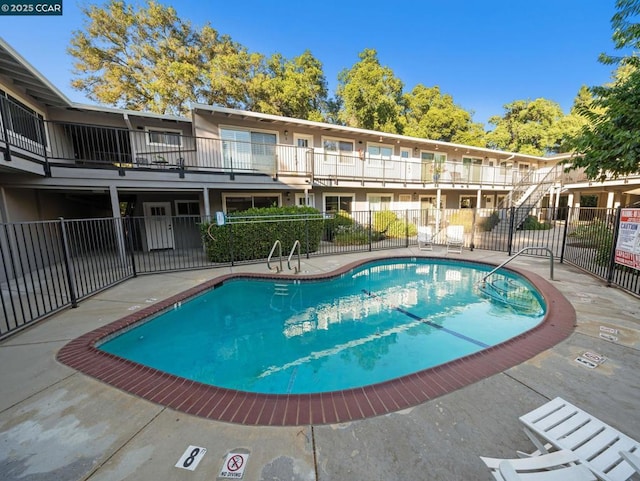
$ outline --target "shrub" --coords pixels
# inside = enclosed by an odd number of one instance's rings
[[[342,227],[349,227],[354,225],[354,221],[348,211],[340,210],[332,216],[325,219],[324,222],[324,230],[325,240],[329,241],[333,241],[335,235],[337,230]]]
[[[522,230],[546,230],[551,229],[550,223],[543,222],[539,222],[537,218],[533,215],[529,215],[525,220],[522,225]]]
[[[500,217],[498,212],[493,211],[490,216],[481,220],[479,224],[480,231],[491,231],[500,221]]]
[[[368,244],[370,240],[369,233],[369,229],[356,225],[351,226],[341,226],[336,230],[333,241],[337,245],[363,245]]]
[[[241,212],[233,213],[228,216],[229,222],[223,226],[211,225],[211,223],[204,223],[200,226],[208,258],[213,262],[226,262],[266,258],[276,240],[281,240],[283,254],[288,254],[296,240],[300,240],[301,254],[317,251],[322,234],[323,220],[318,210],[310,207],[270,207],[268,208],[254,208]],[[244,220],[234,219],[241,216],[252,217]],[[310,217],[305,221],[304,214]],[[264,217],[270,217],[268,222]]]
[[[417,229],[415,225],[411,223],[407,224],[404,219],[398,218],[397,214],[392,211],[377,211],[373,213],[372,226],[373,230],[383,234],[384,236],[392,238],[403,238],[407,236],[411,237],[417,235]]]

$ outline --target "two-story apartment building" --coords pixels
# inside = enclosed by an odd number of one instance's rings
[[[640,175],[598,183],[589,182],[578,172],[565,174],[556,165],[570,160],[570,156],[539,157],[290,118],[205,105],[193,105],[190,118],[186,118],[73,103],[5,42],[0,40],[0,222],[32,221],[65,218],[119,217],[125,214],[153,219],[165,216],[198,215],[207,217],[218,211],[232,212],[254,207],[277,205],[311,205],[324,212],[393,209],[481,208],[489,212],[506,203],[527,201],[548,206],[574,205],[586,202],[602,207],[628,204],[640,198]]]

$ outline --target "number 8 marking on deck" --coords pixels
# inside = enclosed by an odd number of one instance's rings
[[[196,469],[199,463],[206,452],[206,448],[190,445],[185,451],[178,461],[175,466],[176,467],[193,471]]]

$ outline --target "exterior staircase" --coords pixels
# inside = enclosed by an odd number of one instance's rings
[[[538,203],[548,192],[551,187],[560,180],[563,173],[563,164],[543,168],[532,171],[520,180],[520,181],[498,206],[498,211],[500,215],[500,222],[493,227],[492,232],[508,232],[512,221],[511,217],[513,214],[513,228],[516,229],[521,226]]]

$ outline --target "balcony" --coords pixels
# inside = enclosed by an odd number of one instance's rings
[[[47,141],[46,132],[43,119],[32,110],[6,97],[0,97],[0,151],[4,151],[4,160],[8,162],[18,161],[11,165],[17,169],[43,174],[47,171],[46,160]]]

